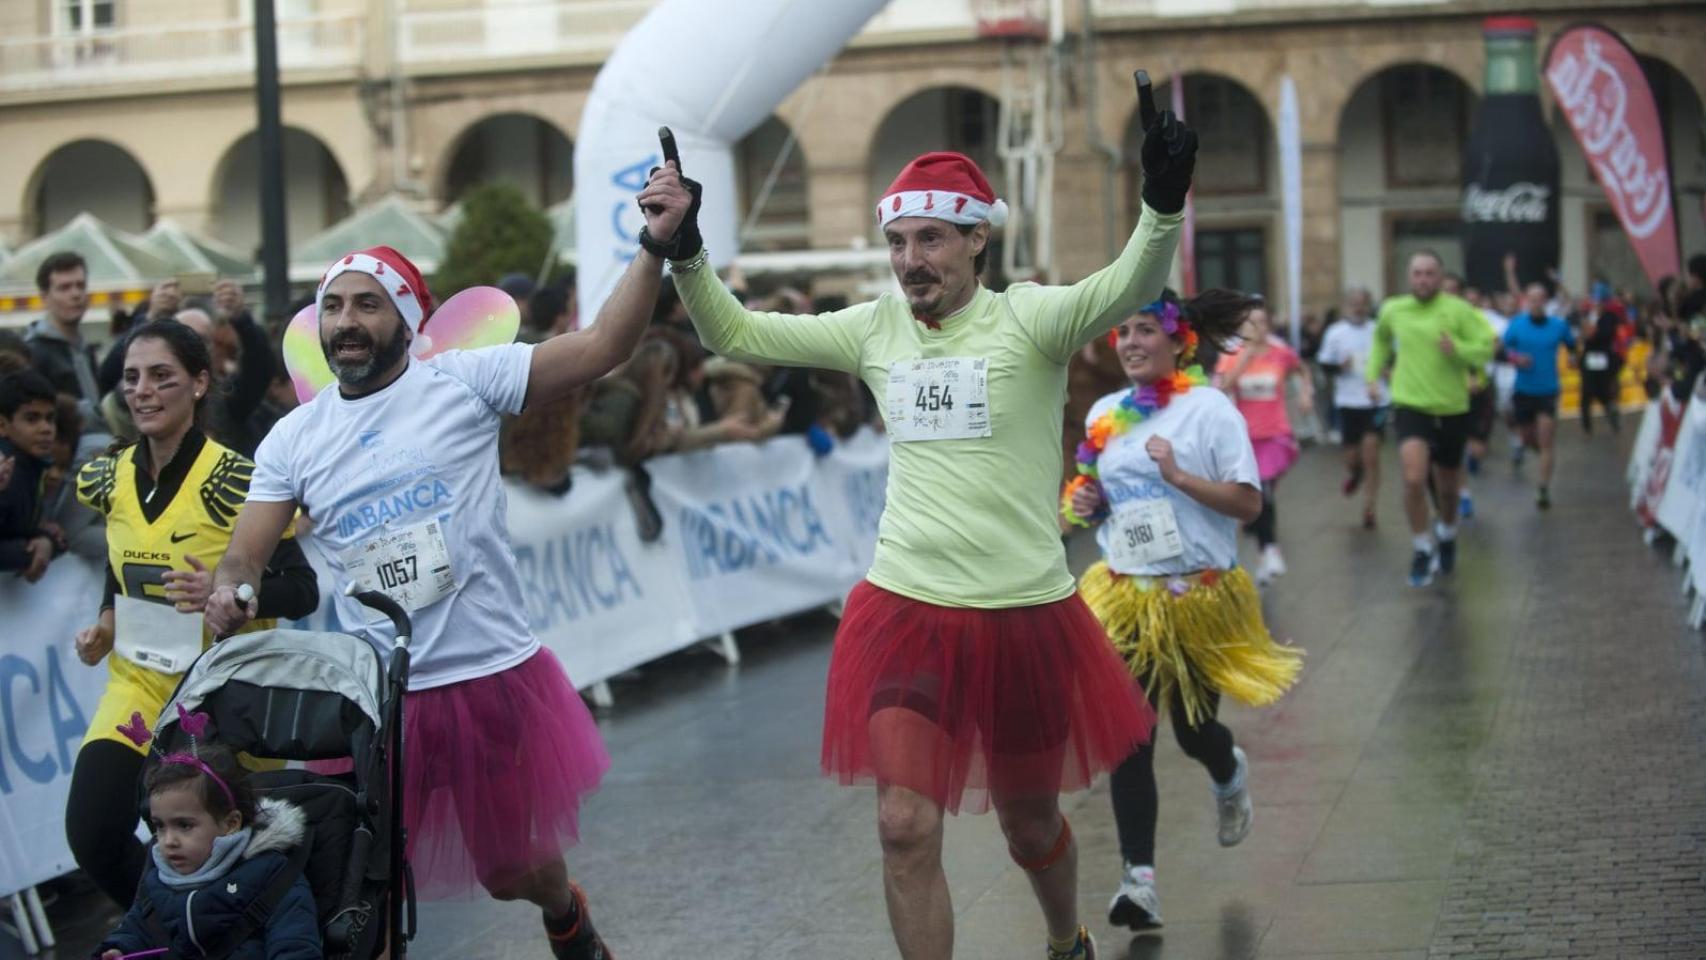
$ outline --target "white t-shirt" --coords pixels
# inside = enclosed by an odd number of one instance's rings
[[[248,496],[252,502],[295,501],[313,520],[312,538],[334,571],[338,618],[344,629],[386,649],[393,635],[390,621],[344,596],[350,559],[379,537],[438,521],[451,568],[446,594],[412,612],[410,689],[419,690],[495,674],[522,662],[540,647],[531,630],[506,524],[507,499],[500,479],[497,440],[501,414],[519,413],[525,401],[532,345],[512,344],[475,350],[447,352],[424,362],[414,360],[396,381],[376,393],[352,400],[341,397],[335,383],[279,421],[260,445]]]
[[[1382,381],[1376,385],[1378,401],[1371,401],[1365,376],[1375,333],[1375,323],[1371,317],[1358,324],[1345,320],[1336,320],[1326,331],[1317,358],[1318,362],[1342,368],[1334,378],[1334,403],[1341,408],[1366,409],[1389,404],[1390,398],[1387,385]]]
[[[1261,483],[1257,463],[1245,423],[1232,401],[1221,391],[1205,387],[1196,387],[1173,399],[1158,415],[1139,422],[1132,430],[1111,439],[1098,462],[1101,486],[1115,516],[1145,500],[1164,499],[1171,505],[1185,551],[1179,556],[1139,568],[1123,569],[1109,554],[1115,525],[1104,522],[1097,532],[1099,546],[1115,572],[1132,575],[1160,576],[1234,567],[1237,559],[1238,521],[1210,509],[1161,479],[1159,468],[1144,448],[1149,437],[1158,434],[1172,443],[1176,463],[1183,471],[1216,482],[1236,482],[1259,488]],[[1098,400],[1086,419],[1087,426],[1130,392],[1124,389]]]

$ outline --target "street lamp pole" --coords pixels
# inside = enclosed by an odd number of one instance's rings
[[[254,0],[254,23],[261,229],[261,262],[264,278],[265,311],[268,319],[277,323],[285,320],[289,302],[287,236],[285,204],[280,92],[274,0]]]

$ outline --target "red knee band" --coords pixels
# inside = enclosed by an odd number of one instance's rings
[[[1038,873],[1048,869],[1064,856],[1071,844],[1072,834],[1069,822],[1062,814],[1062,827],[1059,835],[1049,852],[1039,859],[1028,861],[1021,857],[1010,845],[1009,852],[1014,862],[1027,872]]]

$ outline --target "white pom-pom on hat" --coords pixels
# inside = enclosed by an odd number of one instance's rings
[[[1004,200],[997,198],[990,206],[987,219],[992,226],[1000,227],[1009,219],[1009,209]]]

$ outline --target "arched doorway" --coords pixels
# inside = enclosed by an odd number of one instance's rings
[[[741,249],[754,251],[807,248],[811,246],[807,189],[807,162],[800,145],[787,125],[777,117],[770,116],[736,145],[734,158],[741,216]]]
[[[907,97],[887,113],[873,137],[868,170],[868,210],[873,210],[886,189],[907,163],[925,151],[948,150],[964,153],[981,167],[997,197],[1006,197],[1006,175],[997,147],[999,104],[989,94],[971,87],[946,86],[926,89]],[[1002,233],[996,230],[989,245],[990,272],[1002,261]],[[869,220],[873,237],[878,236],[874,214]]]
[[[1566,288],[1583,292],[1593,280],[1603,280],[1646,297],[1654,291],[1601,185],[1588,165],[1567,119],[1554,105],[1549,120],[1560,158],[1562,194],[1560,271]],[[1683,258],[1706,250],[1706,114],[1701,95],[1681,72],[1663,60],[1641,55],[1640,62],[1650,86],[1669,148],[1668,160],[1678,237]]]
[[[1265,107],[1249,89],[1229,78],[1207,74],[1189,74],[1183,77],[1184,116],[1200,137],[1200,150],[1195,167],[1193,201],[1196,219],[1195,262],[1198,289],[1220,286],[1269,294],[1278,278],[1279,236],[1276,230],[1278,171],[1274,132]],[[1141,123],[1135,105],[1124,132],[1126,230],[1134,229],[1141,210]],[[1156,88],[1158,103],[1164,107],[1173,100],[1170,81]]]
[[[84,211],[92,214],[111,225],[132,232],[143,232],[153,223],[155,193],[149,177],[138,161],[125,149],[107,141],[84,139],[61,146],[41,162],[33,179],[34,193],[26,207],[34,217],[32,236],[40,236],[59,228]]]
[[[293,126],[283,129],[283,169],[286,180],[285,191],[287,235],[291,244],[311,236],[348,216],[352,208],[346,175],[327,146],[312,134]],[[243,251],[254,251],[259,247],[261,233],[259,199],[260,195],[258,135],[250,131],[230,146],[216,169],[211,223],[214,235]]]
[[[440,196],[447,206],[454,203],[472,187],[495,181],[507,181],[519,188],[532,205],[542,210],[569,198],[573,188],[573,143],[555,126],[536,116],[518,113],[505,113],[486,117],[468,128],[457,140],[448,163]]]
[[[1431,249],[1441,255],[1449,272],[1463,273],[1460,216],[1462,159],[1477,100],[1474,90],[1457,74],[1435,65],[1415,63],[1388,67],[1362,81],[1345,105],[1338,123],[1341,273],[1345,285],[1366,287],[1380,296],[1403,290],[1403,265],[1416,250]]]

